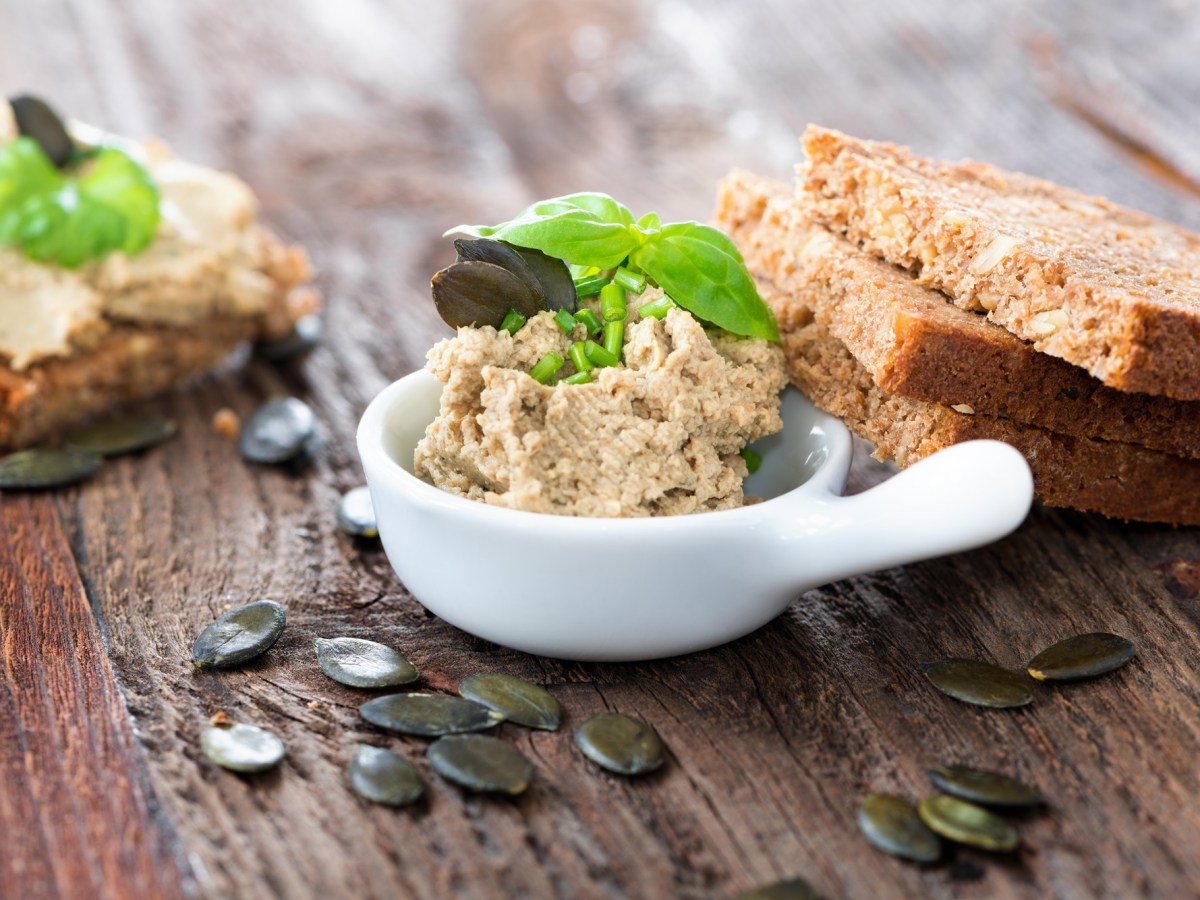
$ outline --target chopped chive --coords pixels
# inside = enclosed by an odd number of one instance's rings
[[[576,319],[570,312],[565,309],[560,309],[555,313],[554,320],[566,335],[570,335],[573,331],[576,324]]]
[[[591,383],[593,379],[590,371],[581,371],[564,379],[564,383],[574,385]]]
[[[603,323],[593,310],[585,307],[575,313],[575,320],[585,325],[589,334],[594,335],[602,329]]]
[[[584,351],[588,359],[597,367],[610,367],[620,365],[620,356],[612,353],[602,346],[591,340],[584,341]]]
[[[571,360],[579,372],[584,372],[589,371],[595,366],[588,358],[585,351],[584,343],[577,341],[570,346],[569,353]]]
[[[750,474],[757,472],[762,463],[762,456],[750,447],[748,446],[741,449],[739,453],[745,461]]]
[[[674,302],[670,297],[663,295],[662,297],[643,305],[638,308],[639,315],[643,318],[653,317],[659,319],[664,319],[668,311],[676,306]]]
[[[577,298],[583,299],[599,294],[604,287],[610,284],[611,280],[608,276],[599,275],[597,276],[590,276],[575,283],[575,286]]]
[[[635,272],[623,267],[616,269],[613,278],[613,282],[622,286],[635,294],[640,294],[645,290],[647,283],[645,275]]]
[[[527,321],[526,317],[515,309],[510,309],[504,318],[500,326],[500,330],[508,331],[511,334],[515,334]]]
[[[564,366],[564,359],[559,355],[551,350],[542,357],[529,373],[535,380],[542,384],[547,384],[552,377]]]
[[[623,349],[625,321],[620,320],[605,323],[603,334],[604,349],[609,353],[619,358],[622,354]]]
[[[626,317],[626,288],[614,283],[603,288],[600,294],[601,300],[601,310],[603,319],[607,322],[622,320]]]

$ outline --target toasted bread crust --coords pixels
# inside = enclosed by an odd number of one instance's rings
[[[875,443],[875,458],[892,459],[904,467],[950,445],[972,439],[995,439],[1008,442],[1024,454],[1033,472],[1036,494],[1046,505],[1068,507],[1122,519],[1189,525],[1200,524],[1200,460],[1185,459],[1135,445],[1081,438],[987,416],[961,414],[944,405],[887,393],[875,383],[869,372],[797,296],[760,280],[759,290],[778,315],[792,380],[821,408],[842,419],[853,432]]]
[[[930,161],[894,144],[858,140],[831,130],[809,126],[803,138],[808,159],[799,172],[817,220],[876,255],[913,271],[921,282],[942,290],[962,309],[986,311],[989,318],[1048,354],[1082,367],[1111,388],[1200,401],[1200,235],[1105,200],[977,162],[947,163]]]
[[[805,198],[796,199],[790,186],[738,171],[720,182],[716,219],[740,247],[752,272],[767,278],[789,293],[801,293],[816,315],[867,369],[885,391],[1041,427],[1068,435],[1139,444],[1185,457],[1200,457],[1200,403],[1122,392],[1105,386],[1078,367],[1042,353],[979,314],[956,308],[942,294],[917,284],[907,271],[882,261],[812,221]]]

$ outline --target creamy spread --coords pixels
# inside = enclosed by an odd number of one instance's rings
[[[706,331],[693,316],[675,308],[663,319],[638,320],[631,310],[624,351],[625,365],[593,370],[593,384],[544,386],[526,374],[548,350],[567,358],[569,345],[583,334],[564,335],[548,312],[538,314],[514,335],[488,327],[464,328],[429,351],[427,368],[445,384],[439,414],[416,449],[415,468],[417,475],[448,491],[499,506],[557,514],[620,517],[680,514],[738,507],[744,503],[742,480],[748,472],[739,451],[749,442],[781,429],[779,393],[787,383],[782,349],[765,341]]]
[[[47,357],[66,356],[104,331],[111,320],[181,326],[216,316],[254,316],[267,312],[275,286],[264,270],[266,251],[256,224],[256,202],[249,188],[234,176],[176,160],[159,147],[150,146],[146,163],[161,193],[161,218],[155,240],[142,252],[132,256],[116,252],[74,271],[28,259],[14,248],[0,248],[0,352],[17,371]],[[0,102],[0,115],[8,111],[8,120],[0,119],[0,145],[15,136],[8,105]]]

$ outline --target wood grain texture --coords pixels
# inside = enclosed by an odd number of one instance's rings
[[[1015,536],[991,548],[812,590],[766,628],[723,649],[645,665],[585,665],[535,658],[472,639],[430,615],[397,583],[379,549],[339,534],[333,521],[337,494],[362,480],[352,441],[358,414],[381,386],[420,365],[428,345],[446,333],[427,299],[427,277],[452,256],[440,233],[457,222],[498,220],[540,195],[596,188],[671,218],[706,216],[717,178],[734,164],[787,178],[805,120],[908,143],[931,155],[976,156],[1106,194],[1195,227],[1200,209],[1055,100],[1032,63],[1038,38],[1055,41],[1060,71],[1123,110],[1183,169],[1196,166],[1200,73],[1189,61],[1200,27],[1174,3],[1152,4],[1133,20],[1117,2],[1054,5],[872,2],[838,7],[773,0],[724,5],[717,0],[390,4],[375,0],[157,3],[153,0],[0,0],[0,90],[36,89],[75,114],[123,132],[164,135],[184,155],[236,170],[255,187],[271,224],[307,245],[322,273],[328,340],[305,363],[276,370],[253,362],[147,406],[181,421],[180,437],[141,456],[111,462],[94,481],[53,501],[3,498],[0,576],[11,586],[0,599],[5,657],[3,737],[4,894],[117,897],[121,885],[208,897],[716,897],[799,874],[833,897],[1182,897],[1200,885],[1196,753],[1200,729],[1200,551],[1196,531],[1128,525],[1039,509]],[[422,742],[380,735],[356,715],[364,694],[331,683],[316,668],[313,637],[363,636],[397,645],[423,670],[426,689],[451,691],[470,672],[500,670],[545,684],[567,710],[561,733],[499,729],[536,763],[535,786],[512,802],[467,796],[429,773]],[[1008,859],[962,850],[951,863],[920,869],[874,852],[856,832],[855,807],[869,789],[927,794],[924,769],[939,761],[998,767],[1040,785],[1050,808],[1019,819],[1024,848]],[[1142,652],[1126,670],[1089,684],[1040,689],[1035,705],[1021,712],[976,711],[933,692],[915,667],[922,660],[965,654],[1016,668],[1054,639],[1100,628],[1130,636]],[[247,412],[278,393],[301,395],[317,409],[328,440],[313,467],[297,474],[245,465],[208,424],[219,407]],[[288,607],[289,629],[265,658],[236,672],[194,672],[188,659],[193,636],[223,609],[263,596]],[[627,711],[655,724],[671,753],[664,771],[638,781],[602,774],[573,749],[571,729],[601,710]],[[370,807],[347,790],[343,772],[359,740],[395,748],[425,774],[430,798],[414,811]],[[217,710],[277,732],[289,750],[278,772],[244,778],[217,769],[198,752],[198,734]],[[64,534],[102,627],[126,706],[120,710],[86,607],[64,605],[73,576]],[[52,612],[70,625],[75,655],[51,628],[38,661],[27,655]],[[49,809],[107,803],[108,817],[47,818]],[[101,761],[103,785],[76,785],[73,763]],[[858,490],[887,475],[860,453],[853,483]],[[80,731],[39,710],[36,692],[48,693]],[[122,843],[111,843],[113,815],[128,809]],[[52,857],[59,868],[46,875],[27,863]]]

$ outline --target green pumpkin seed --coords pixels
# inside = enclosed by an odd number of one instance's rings
[[[961,765],[940,765],[931,769],[927,773],[934,785],[943,791],[973,802],[999,806],[1020,807],[1038,805],[1044,803],[1044,797],[1038,789],[1003,774]]]
[[[74,147],[73,142],[61,118],[46,102],[34,96],[22,95],[11,98],[10,102],[18,130],[21,135],[33,138],[39,145],[55,166],[61,168],[70,160]]]
[[[337,508],[337,524],[342,531],[356,537],[374,538],[378,536],[378,527],[369,490],[365,485],[351,489],[343,495]]]
[[[801,878],[794,878],[763,886],[738,894],[737,900],[823,900],[823,896],[805,880]]]
[[[207,627],[196,640],[193,647],[193,659],[197,668],[229,668],[243,664],[265,653],[278,639],[284,630],[286,615],[283,607],[271,600],[261,600],[230,610]]]
[[[952,796],[936,795],[922,800],[918,808],[920,817],[930,829],[949,840],[986,850],[1006,852],[1014,850],[1020,841],[1017,830],[991,812],[976,805]]]
[[[240,724],[227,724],[209,727],[201,735],[202,750],[213,762],[229,770],[242,773],[252,773],[264,771],[277,765],[284,756],[284,744],[272,734],[256,726]]]
[[[314,642],[319,665],[324,673],[337,682],[355,688],[374,689],[400,686],[417,681],[419,674],[415,666],[396,650],[369,640],[347,637],[330,639],[317,638]]]
[[[95,454],[72,450],[55,450],[33,449],[16,452],[0,459],[0,489],[40,489],[68,485],[88,478],[100,468],[103,459]]]
[[[861,830],[869,842],[877,848],[892,855],[919,862],[934,862],[941,856],[941,841],[922,821],[916,807],[901,797],[884,794],[869,794],[864,799],[858,811],[858,822]]]
[[[1066,681],[1089,678],[1110,672],[1124,665],[1136,655],[1136,646],[1126,638],[1113,634],[1100,632],[1078,635],[1061,641],[1041,652],[1030,661],[1027,670],[1037,680]]]
[[[353,790],[361,796],[373,802],[394,806],[408,805],[418,800],[424,792],[424,786],[415,768],[406,760],[392,751],[368,745],[360,745],[348,769],[348,776]]]
[[[561,725],[562,711],[559,702],[544,689],[514,676],[497,673],[481,673],[465,678],[459,687],[459,692],[463,697],[481,704],[503,715],[509,721],[532,728],[554,731]]]
[[[555,311],[562,309],[575,313],[577,306],[576,289],[568,267],[561,259],[551,257],[536,249],[519,247],[503,241],[485,238],[481,239],[459,239],[454,242],[458,262],[481,261],[497,265],[520,277],[542,295],[541,308]]]
[[[421,736],[436,736],[481,731],[493,727],[503,720],[503,716],[481,705],[460,697],[419,693],[384,695],[360,706],[360,714],[369,722],[379,727],[400,733]]]
[[[457,262],[436,273],[431,282],[432,297],[439,314],[446,323],[454,327],[491,325],[498,328],[511,307],[529,319],[543,309],[544,298],[539,288],[524,277],[492,263],[480,261]]]
[[[122,417],[103,421],[74,432],[65,439],[65,446],[70,449],[94,453],[107,457],[125,454],[148,448],[169,439],[176,433],[176,425],[172,420],[161,418]]]
[[[298,359],[304,357],[320,343],[323,327],[320,317],[316,313],[300,317],[295,323],[291,332],[279,339],[259,343],[255,348],[256,356],[270,363],[280,363]]]
[[[519,750],[511,745],[491,736],[471,734],[442,737],[429,746],[427,756],[431,765],[441,776],[471,791],[500,793],[516,795],[526,790],[534,774],[533,766]]]
[[[920,664],[920,669],[934,686],[943,693],[965,702],[987,707],[998,708],[1020,707],[1031,703],[1034,695],[1030,683],[1021,675],[984,662],[968,659],[952,658],[933,662]]]
[[[656,770],[663,764],[664,758],[663,746],[654,729],[643,721],[617,713],[604,713],[596,716],[583,723],[575,732],[575,742],[584,755],[602,767],[619,774],[634,775],[646,773]]]
[[[240,430],[238,440],[239,450],[247,461],[266,464],[282,464],[306,459],[314,453],[319,442],[316,419],[309,406],[296,398],[286,398],[267,402],[258,408]]]

